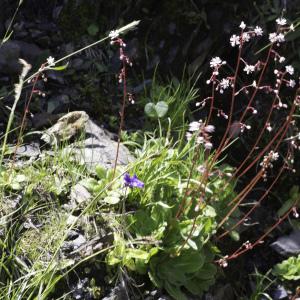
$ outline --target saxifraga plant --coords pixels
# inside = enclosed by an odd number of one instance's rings
[[[285,58],[281,52],[288,33],[295,30],[296,26],[288,23],[286,19],[282,17],[276,20],[277,31],[268,35],[268,45],[259,52],[262,58],[250,57],[249,50],[251,41],[263,38],[263,30],[259,27],[247,27],[243,21],[240,25],[241,33],[230,37],[230,45],[237,48],[237,59],[233,74],[225,68],[226,62],[216,56],[209,62],[213,72],[207,82],[211,87],[211,94],[203,100],[196,103],[196,107],[206,108],[208,112],[206,120],[190,122],[187,134],[188,143],[182,148],[167,138],[165,142],[155,139],[147,140],[135,164],[133,169],[145,184],[144,190],[137,192],[132,188],[124,194],[128,208],[135,208],[133,212],[124,215],[126,222],[120,221],[120,227],[115,234],[115,247],[107,256],[108,265],[118,265],[143,274],[147,272],[151,280],[156,286],[165,288],[171,296],[177,299],[185,299],[185,291],[199,296],[213,283],[216,271],[214,263],[226,268],[230,260],[234,259],[264,242],[265,238],[293,212],[294,218],[298,216],[297,209],[299,198],[290,204],[273,224],[252,242],[246,241],[233,253],[214,260],[214,256],[220,253],[214,245],[213,240],[219,241],[229,234],[236,236],[240,227],[268,196],[271,190],[285,170],[295,172],[293,165],[294,151],[299,149],[297,142],[298,133],[294,120],[294,113],[300,105],[299,89],[295,79],[293,66],[285,64]],[[247,153],[235,169],[226,168],[221,164],[228,155],[238,147],[240,141],[247,136],[249,141]],[[251,208],[241,213],[240,206],[254,189],[263,182],[265,186],[265,191],[256,202],[251,203]],[[217,142],[218,146],[214,151],[212,135],[216,128],[211,124],[215,117],[223,118],[217,131],[223,132],[222,138]],[[234,187],[239,182],[239,192],[234,192]],[[271,172],[276,165],[277,173]]]

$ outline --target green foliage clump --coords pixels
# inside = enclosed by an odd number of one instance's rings
[[[292,281],[300,280],[300,255],[296,256],[298,257],[291,257],[274,266],[272,273],[276,276],[283,280],[294,280]]]
[[[143,275],[147,274],[154,285],[167,290],[170,295],[176,299],[186,299],[186,293],[200,295],[214,283],[217,270],[214,259],[218,249],[212,244],[212,238],[216,231],[218,221],[229,209],[226,202],[234,197],[232,184],[226,184],[225,179],[212,173],[206,187],[202,184],[202,175],[196,168],[205,161],[204,152],[195,145],[193,140],[187,143],[182,139],[174,143],[167,137],[156,138],[152,135],[145,136],[142,146],[135,146],[136,160],[130,168],[130,173],[134,173],[145,185],[143,189],[124,187],[123,175],[126,171],[119,168],[113,181],[112,172],[104,170],[100,167],[96,168],[97,178],[84,179],[82,183],[96,196],[98,208],[109,213],[106,219],[114,231],[114,247],[107,253],[106,262],[111,267],[118,266],[127,268],[130,272]],[[225,173],[231,170],[227,167],[219,166],[220,171]],[[204,188],[204,198],[208,199],[205,203],[199,200]],[[188,179],[193,163],[195,167],[188,184]],[[195,159],[195,151],[201,152]],[[216,193],[223,188],[223,193]]]

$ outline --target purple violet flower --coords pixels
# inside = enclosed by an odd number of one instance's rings
[[[137,177],[135,173],[131,178],[129,173],[125,173],[124,178],[124,182],[126,187],[134,188],[134,187],[138,188],[142,188],[144,187],[144,183],[137,178]]]

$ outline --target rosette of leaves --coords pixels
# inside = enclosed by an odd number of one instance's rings
[[[227,204],[234,197],[233,184],[228,184],[228,177],[231,170],[228,166],[214,168],[202,196],[207,200],[198,204],[202,174],[195,167],[188,186],[189,195],[185,195],[189,175],[193,164],[195,147],[193,141],[185,141],[173,143],[167,138],[154,138],[145,136],[144,144],[135,150],[136,160],[131,173],[135,173],[145,184],[144,189],[127,189],[122,199],[122,203],[126,205],[127,213],[115,220],[112,226],[114,230],[114,247],[107,253],[106,262],[109,267],[121,266],[134,273],[147,275],[156,287],[163,288],[175,299],[185,299],[188,294],[200,295],[213,284],[217,269],[213,261],[215,255],[218,250],[212,243],[212,238],[216,231],[218,221],[223,218],[230,208]],[[205,158],[201,148],[195,165],[202,165]],[[95,187],[101,183],[95,181]],[[182,208],[182,213],[178,215],[178,211]],[[224,175],[220,177],[220,172]]]
[[[216,273],[216,267],[213,262],[214,252],[209,242],[210,238],[214,231],[216,226],[215,218],[216,216],[214,209],[208,206],[204,208],[202,213],[195,220],[191,217],[180,221],[174,218],[175,208],[161,203],[159,203],[138,210],[134,215],[130,215],[127,219],[131,234],[136,237],[135,241],[129,243],[118,234],[115,234],[115,247],[107,256],[106,260],[109,265],[121,264],[130,270],[142,274],[147,274],[154,285],[161,288],[165,288],[170,295],[175,299],[186,299],[185,293],[188,292],[196,295],[200,295],[210,287],[214,282],[214,277]],[[136,243],[136,247],[129,246],[131,245]]]
[[[296,256],[298,257],[291,257],[274,266],[272,273],[276,276],[283,280],[294,280],[292,281],[300,280],[300,255]]]

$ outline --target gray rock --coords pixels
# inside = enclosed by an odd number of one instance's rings
[[[17,41],[11,40],[4,43],[0,50],[0,69],[1,73],[10,75],[20,73],[21,69],[21,66],[18,61],[19,58],[25,59],[27,62],[32,64],[35,63],[42,53],[42,51],[39,47],[34,44],[29,43],[21,41]]]
[[[88,202],[91,198],[92,197],[88,190],[79,183],[72,187],[70,195],[71,201],[71,202],[75,202],[75,203],[80,205],[81,204]]]
[[[70,104],[70,100],[68,95],[61,94],[63,95],[59,95],[51,97],[47,103],[47,113],[59,113],[63,111],[63,107]]]
[[[272,295],[274,300],[279,300],[288,299],[288,294],[286,290],[283,286],[280,285],[279,284],[273,292]]]
[[[283,256],[287,257],[300,254],[300,230],[294,230],[290,235],[279,237],[275,242],[271,244],[272,249],[273,249],[278,253]]]
[[[19,157],[35,157],[39,156],[41,152],[40,151],[39,144],[35,143],[30,143],[32,144],[25,144],[18,147],[16,151],[16,156]]]
[[[62,247],[63,251],[70,252],[75,250],[86,243],[86,239],[83,235],[79,234],[75,239],[70,241],[66,241],[64,242]]]
[[[0,48],[0,72],[4,74],[15,74],[19,73],[21,69],[21,65],[19,64],[18,59],[20,56],[20,49],[19,45],[14,42],[8,41]]]
[[[81,133],[83,137],[81,141],[73,143],[64,148],[64,154],[72,154],[79,163],[86,165],[88,169],[93,170],[96,165],[100,165],[107,169],[113,168],[117,149],[117,142],[112,139],[112,135],[94,123],[84,111],[75,111],[65,115],[56,122],[53,126],[46,130],[42,137],[44,141],[53,145],[60,141],[67,141]],[[129,151],[124,145],[120,144],[119,150],[118,161],[118,165],[126,165],[134,160],[134,158]]]
[[[70,150],[80,162],[85,164],[89,169],[94,169],[95,165],[100,165],[108,169],[113,168],[116,155],[117,146],[117,142],[112,140],[110,134],[103,129],[98,126],[92,121],[89,119],[86,124],[85,129],[86,138],[83,142],[74,144],[72,145],[76,145],[75,147],[71,146],[69,148]],[[131,155],[129,151],[124,145],[120,144],[119,150],[118,161],[118,165],[126,165],[134,160],[133,156]]]

